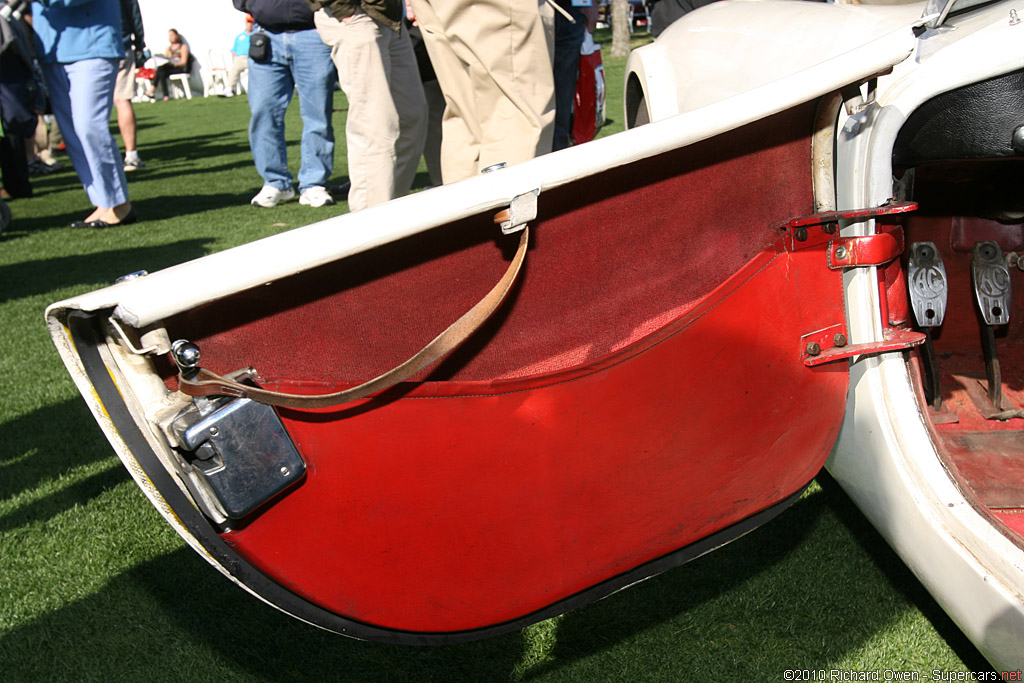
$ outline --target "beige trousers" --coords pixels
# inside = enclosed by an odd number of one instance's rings
[[[552,69],[553,43],[553,9],[543,0],[412,0],[412,5],[446,102],[442,126],[441,164],[444,183],[451,183],[477,174],[484,168],[500,162],[514,164],[551,151],[554,119],[554,87]]]
[[[360,210],[407,194],[415,178],[426,135],[426,101],[413,50],[407,33],[394,31],[381,25],[361,11],[344,21],[336,20],[323,9],[314,14],[317,31],[324,43],[330,46],[340,83],[348,102],[346,141],[350,187],[348,198],[350,211]]]
[[[233,92],[240,79],[242,73],[248,69],[248,59],[247,55],[233,55],[231,64],[228,70],[226,87],[229,93]]]

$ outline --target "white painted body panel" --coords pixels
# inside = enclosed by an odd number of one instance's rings
[[[900,353],[861,359],[851,364],[851,384],[846,415],[839,441],[826,467],[946,611],[999,672],[1024,668],[1024,551],[1002,534],[965,498],[939,460]],[[891,76],[880,79],[876,109],[845,120],[837,137],[837,197],[839,208],[879,205],[892,194],[891,153],[898,131],[910,113],[931,97],[958,87],[1024,67],[1024,25],[1010,25],[1009,8],[1023,9],[1019,3],[1003,3],[951,22],[953,27],[921,39],[913,57],[898,65]],[[845,277],[851,342],[880,339],[877,280],[872,268]],[[871,225],[861,224],[843,231],[849,234],[864,233]]]
[[[804,88],[807,80],[815,78],[815,69],[824,62],[836,63],[852,59],[876,73],[891,66],[890,50],[912,38],[911,27],[919,21],[923,5],[869,6],[771,0],[728,0],[701,7],[671,24],[657,41],[631,52],[626,73],[636,73],[644,88],[652,122],[701,108],[772,83],[775,88]]]
[[[970,639],[1000,672],[1024,669],[1024,551],[995,528],[961,493],[939,460],[901,352],[855,360],[851,365],[851,384],[843,430],[826,468]],[[735,93],[772,83],[784,88],[824,56],[835,60],[896,39],[910,26],[923,24],[924,3],[891,7],[865,5],[843,6],[754,0],[716,3],[683,16],[652,44],[631,54],[626,74],[641,83],[649,119],[657,121],[735,97]],[[944,27],[923,33],[910,58],[895,65],[891,74],[878,78],[877,104],[852,117],[842,111],[837,132],[836,197],[839,210],[879,206],[892,197],[891,151],[901,126],[915,109],[935,95],[1024,67],[1024,23],[1011,24],[1010,9],[1024,13],[1024,3],[1003,2],[950,19]],[[876,269],[853,269],[844,276],[851,343],[882,340]],[[843,236],[870,234],[875,229],[872,220],[843,226]]]

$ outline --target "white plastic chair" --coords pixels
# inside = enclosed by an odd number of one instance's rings
[[[208,97],[212,94],[222,94],[227,92],[227,78],[228,72],[227,65],[223,51],[211,49],[208,52],[208,59],[207,63],[208,71],[208,76],[204,81],[204,97]]]
[[[193,59],[190,73],[175,74],[169,75],[169,83],[175,92],[173,96],[177,98],[178,96],[176,88],[180,88],[186,99],[192,99],[192,90],[191,86],[194,79],[203,84],[200,64],[198,59]]]

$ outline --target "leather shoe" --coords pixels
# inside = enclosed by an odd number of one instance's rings
[[[129,225],[138,221],[138,217],[134,205],[125,217],[118,222],[110,223],[102,220],[86,221],[75,221],[70,224],[70,227],[75,229],[82,228],[105,229],[105,228],[114,227],[121,225]]]

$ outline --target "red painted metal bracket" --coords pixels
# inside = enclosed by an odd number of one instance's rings
[[[916,210],[918,206],[917,202],[905,201],[893,201],[878,207],[861,209],[820,212],[795,218],[786,223],[784,227],[804,227],[838,222],[840,220],[847,220],[871,218],[879,216],[907,213]]]
[[[802,249],[820,244],[831,238],[838,230],[838,221],[843,220],[854,220],[906,213],[916,210],[918,206],[917,202],[903,201],[894,201],[878,207],[858,209],[820,212],[794,218],[779,226],[782,230],[786,230],[791,238],[788,245],[791,250]],[[809,228],[820,228],[820,230],[809,230]]]
[[[845,325],[838,324],[804,335],[801,339],[800,353],[803,362],[808,368],[856,356],[875,355],[888,352],[904,350],[925,343],[925,334],[913,331],[889,328],[883,330],[883,341],[848,345]]]
[[[842,238],[829,242],[826,254],[828,267],[833,270],[839,270],[851,267],[881,266],[899,257],[904,248],[903,230],[893,230],[889,232],[881,232],[873,235],[856,237]]]

